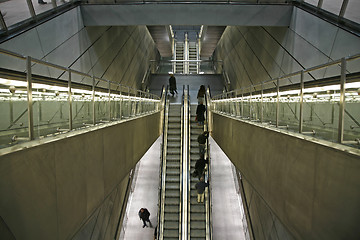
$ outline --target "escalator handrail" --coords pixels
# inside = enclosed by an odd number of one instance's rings
[[[206,210],[207,214],[206,225],[207,231],[206,240],[211,240],[212,238],[212,213],[211,209],[212,205],[211,188],[210,184],[208,190],[208,201],[206,201]],[[205,95],[206,113],[205,130],[210,132],[209,122],[210,120],[209,116],[210,106],[210,95],[210,87],[208,87],[208,88]],[[208,181],[209,181],[211,169],[210,164],[210,157],[209,138],[206,142],[206,154],[209,159],[209,163],[207,164],[207,168],[206,173],[208,177]]]
[[[179,225],[181,226],[181,240],[187,240],[188,238],[188,197],[189,184],[188,177],[188,156],[189,152],[188,150],[189,146],[188,145],[189,123],[188,119],[189,111],[189,103],[188,105],[189,97],[189,88],[184,85],[183,90],[181,121],[181,178],[180,176],[181,182],[181,205],[180,203],[181,210],[180,212],[181,216],[181,220]]]
[[[158,214],[157,219],[158,217],[158,223],[156,227],[157,229],[157,239],[158,239],[162,238],[163,234],[164,218],[165,188],[166,166],[167,143],[167,137],[168,115],[168,111],[169,107],[167,95],[168,90],[168,86],[164,87],[163,85],[162,95],[162,99],[163,119],[162,124],[163,124],[161,153],[160,170],[160,181],[159,186],[160,184],[160,190],[158,196]]]

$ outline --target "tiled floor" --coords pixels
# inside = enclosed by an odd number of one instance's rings
[[[160,156],[160,150],[161,136],[151,147],[139,162],[138,170],[135,181],[135,187],[133,192],[130,196],[130,201],[127,207],[126,216],[127,220],[122,229],[126,229],[122,233],[120,239],[136,240],[153,239],[154,228],[142,228],[142,222],[137,215],[140,208],[144,207],[148,209],[150,213],[150,220],[155,228],[157,221],[157,211],[159,178]]]
[[[213,239],[216,240],[241,240],[245,239],[245,236],[242,223],[242,215],[243,211],[240,209],[241,205],[241,196],[237,193],[234,180],[236,179],[232,170],[232,164],[225,154],[212,138],[210,136],[210,155],[211,173],[210,182],[211,186],[213,207],[212,206],[213,229]]]
[[[213,239],[216,240],[240,240],[245,239],[241,219],[242,219],[240,205],[241,198],[237,193],[235,186],[234,177],[232,169],[232,164],[213,139],[210,136],[211,165],[212,169],[211,176],[211,182],[213,205],[212,211],[213,217]],[[161,139],[159,138],[144,156],[141,160],[136,179],[134,190],[130,197],[130,201],[127,208],[127,221],[122,229],[125,229],[120,239],[133,240],[153,239],[154,228],[142,228],[142,224],[137,214],[141,207],[146,207],[151,213],[150,219],[154,226],[156,226],[158,193],[160,157],[160,143]]]

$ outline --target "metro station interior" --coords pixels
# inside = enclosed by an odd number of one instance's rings
[[[360,0],[302,0],[162,1],[54,0],[48,1],[0,0],[0,239],[77,239],[130,239],[193,240],[354,239],[360,238],[360,67]],[[208,162],[199,176],[193,175],[202,152],[197,136],[209,131],[203,156]],[[139,209],[144,207],[150,211],[151,226],[144,226],[138,215]],[[203,202],[199,201],[196,188],[201,176],[208,185],[205,189]],[[205,104],[204,123],[199,122],[198,104]],[[173,94],[168,80],[172,74],[176,80],[177,93]],[[198,96],[201,84],[206,90],[203,96]]]

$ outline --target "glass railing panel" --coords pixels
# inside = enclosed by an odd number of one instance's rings
[[[95,118],[97,123],[101,123],[108,122],[109,120],[107,112],[108,106],[108,101],[107,97],[103,96],[96,95],[95,100]]]
[[[306,0],[304,1],[312,5],[317,6],[319,1],[320,0]]]
[[[267,123],[275,124],[276,122],[276,106],[277,102],[276,97],[265,97],[267,98],[263,98],[263,122],[269,122]]]
[[[0,132],[0,147],[7,147],[13,144],[12,140],[14,136],[21,138],[28,138],[28,107],[27,100],[26,81],[16,86],[9,86],[0,84],[0,107],[1,111]]]
[[[130,113],[131,105],[130,107],[131,102],[129,98],[125,98],[124,100],[123,98],[123,110],[122,115],[123,113],[123,118],[129,118],[131,115],[131,111]]]
[[[360,83],[346,83],[345,102],[344,125],[344,138],[343,136],[344,141],[349,141],[349,144],[359,146],[360,134]]]
[[[73,93],[72,98],[72,116],[73,120],[72,123],[72,127],[73,129],[80,128],[86,126],[92,125],[93,123],[93,104],[91,91],[89,94],[79,93]]]
[[[33,97],[32,95],[33,103],[33,108],[34,130],[35,138],[43,137],[64,131],[69,131],[69,123],[70,107],[68,99],[68,94],[65,90],[60,92],[56,90],[48,89],[44,86],[37,87],[36,88],[37,84],[33,84]]]
[[[331,0],[323,0],[322,8],[325,10],[330,12],[336,15],[339,15],[341,9],[342,3],[344,1],[340,0],[335,0],[337,1]]]
[[[26,1],[2,1],[1,3],[0,1],[0,6],[1,12],[4,18],[5,23],[8,27],[18,23],[27,19],[31,18],[31,15]]]
[[[331,90],[323,91],[308,91],[305,88],[304,101],[304,111],[303,132],[311,132],[315,131],[316,138],[326,139],[330,141],[336,141],[338,132],[337,129],[339,116],[338,118],[339,109],[338,105],[339,101],[339,91],[329,91]]]
[[[54,7],[51,2],[52,1],[46,0],[32,0],[33,6],[34,6],[35,14],[37,15],[47,11],[53,9]]]
[[[345,13],[344,17],[347,19],[348,19],[357,23],[360,23],[360,16],[359,12],[360,6],[360,1],[356,0],[349,0]]]
[[[300,91],[297,91],[297,92],[281,95],[279,99],[279,126],[284,126],[289,130],[295,132],[299,131],[300,106],[300,97],[299,95]]]
[[[261,113],[261,98],[257,97],[253,97],[251,103],[251,118],[252,120],[256,120],[256,121],[260,119]]]

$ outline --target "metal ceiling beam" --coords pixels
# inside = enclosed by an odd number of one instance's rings
[[[140,25],[191,25],[234,26],[242,25],[243,26],[289,26],[292,14],[293,6],[289,5],[254,5],[212,4],[165,4],[157,3],[155,4],[127,5],[82,5],[81,8],[84,24],[87,26],[117,26]]]

